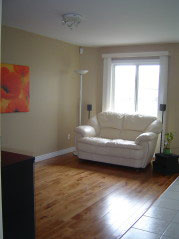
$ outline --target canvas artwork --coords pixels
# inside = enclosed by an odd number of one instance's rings
[[[1,64],[1,113],[22,112],[29,112],[30,95],[29,94],[29,68],[28,66],[24,66],[11,64],[3,64],[5,63]]]

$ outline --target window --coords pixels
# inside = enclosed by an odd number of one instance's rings
[[[159,81],[159,77],[160,67],[158,59],[149,59],[147,60],[127,60],[113,61],[112,64],[112,109],[117,112],[124,113],[133,113],[135,112],[148,115],[157,116],[158,110],[158,103]]]
[[[102,111],[113,111],[125,113],[131,113],[135,112],[137,113],[155,116],[162,120],[162,113],[159,106],[161,104],[167,104],[167,93],[168,71],[168,60],[169,52],[165,51],[155,51],[153,52],[142,52],[120,53],[102,54],[103,62],[103,68]],[[165,134],[167,110],[164,115],[163,126],[163,135]],[[162,148],[164,143],[162,138]],[[156,151],[159,152],[159,147]]]

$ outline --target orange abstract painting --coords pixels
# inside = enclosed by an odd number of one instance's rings
[[[29,94],[29,68],[28,66],[24,66],[11,64],[1,64],[1,109],[1,113],[22,112],[29,112],[30,95]]]

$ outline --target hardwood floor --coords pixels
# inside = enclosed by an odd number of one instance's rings
[[[117,166],[80,160],[71,154],[58,157],[40,162],[35,164],[35,178],[36,222],[36,239],[120,239],[126,232],[146,211],[167,187],[173,182],[177,175],[163,176],[152,171],[151,165],[144,170],[137,171],[131,168]]]

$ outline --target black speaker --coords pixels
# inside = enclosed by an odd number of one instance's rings
[[[87,104],[87,111],[92,111],[92,104]]]
[[[165,111],[166,109],[166,104],[160,104],[160,111]]]
[[[88,117],[89,120],[90,118],[90,113],[92,110],[92,104],[87,104]]]

